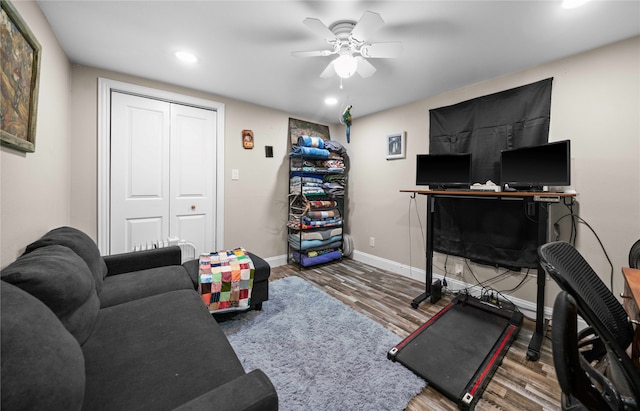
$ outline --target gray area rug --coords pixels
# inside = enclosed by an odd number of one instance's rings
[[[403,410],[411,399],[426,387],[426,382],[401,365],[387,359],[386,353],[403,339],[344,304],[312,284],[298,277],[288,277],[270,283],[270,299],[263,304],[263,310],[236,314],[220,324],[247,371],[259,368],[269,376],[279,394],[280,410]]]

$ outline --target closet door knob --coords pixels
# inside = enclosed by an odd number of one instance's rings
[[[195,205],[191,205],[191,209],[192,211],[196,209],[196,206]]]

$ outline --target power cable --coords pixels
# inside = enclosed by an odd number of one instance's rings
[[[573,213],[572,208],[570,213],[566,214],[558,218],[554,224],[557,230],[559,222],[563,219],[567,217],[571,217],[572,222],[575,223],[573,219],[577,219],[579,223],[581,223],[587,226],[593,234],[598,242],[610,266],[610,290],[613,292],[614,267],[612,262],[601,240],[595,231],[588,222],[581,217]]]

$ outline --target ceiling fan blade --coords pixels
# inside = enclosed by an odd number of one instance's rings
[[[383,26],[384,22],[380,15],[380,14],[370,11],[366,11],[357,23],[353,29],[351,33],[351,37],[360,42],[364,42],[371,34]]]
[[[385,42],[381,43],[375,43],[364,45],[361,49],[361,53],[364,57],[379,58],[395,58],[399,57],[402,53],[403,49],[401,42]]]
[[[376,68],[367,60],[360,56],[359,56],[357,57],[356,58],[357,62],[357,66],[356,70],[359,75],[363,78],[367,78],[372,76],[376,71]]]
[[[320,75],[321,78],[328,78],[332,76],[335,72],[334,66],[333,66],[335,59],[334,60],[330,62]]]
[[[328,42],[334,41],[338,39],[332,31],[323,23],[319,19],[313,18],[308,17],[303,20],[303,22],[306,26],[317,34],[321,36]]]
[[[327,56],[333,54],[334,54],[334,52],[330,50],[317,50],[315,51],[297,51],[291,52],[292,56],[299,57],[308,57]]]

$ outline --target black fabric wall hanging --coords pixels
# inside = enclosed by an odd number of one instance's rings
[[[429,154],[454,153],[472,153],[472,181],[482,183],[489,180],[500,184],[500,152],[505,149],[538,145],[548,142],[552,82],[550,78],[538,82],[436,109],[430,110]],[[524,201],[518,201],[516,206],[508,201],[497,201],[478,199],[439,198],[435,201],[434,236],[434,250],[442,253],[464,257],[481,263],[512,268],[526,267],[537,268],[537,238],[536,223],[526,213]]]

